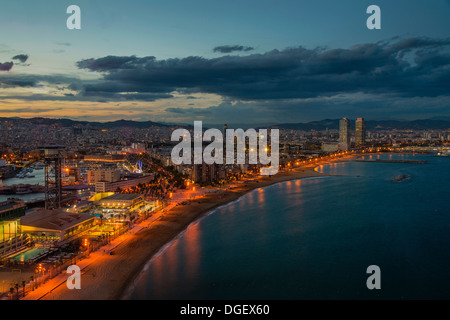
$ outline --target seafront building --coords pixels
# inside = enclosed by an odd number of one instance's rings
[[[349,150],[350,146],[351,138],[351,129],[350,120],[346,118],[344,118],[340,120],[339,125],[339,148],[342,150]]]
[[[357,118],[357,119],[355,122],[355,142],[356,146],[361,146],[365,145],[366,141],[366,124],[364,118]]]
[[[29,213],[21,218],[21,228],[23,233],[28,235],[35,243],[55,245],[70,241],[80,236],[84,232],[93,227],[95,217],[89,214],[69,213],[63,210],[49,210],[40,208]]]
[[[224,173],[220,171],[223,171],[223,165],[215,164],[209,164],[203,163],[201,164],[194,164],[193,167],[192,174],[191,178],[193,182],[200,183],[211,182],[219,180],[219,179],[224,177]]]
[[[132,210],[137,208],[143,204],[144,200],[142,194],[114,194],[103,198],[97,201],[98,205],[104,208],[119,208],[123,209]]]

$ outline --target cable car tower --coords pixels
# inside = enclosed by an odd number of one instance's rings
[[[45,176],[45,209],[56,209],[61,207],[62,199],[62,165],[63,153],[64,147],[60,145],[50,145],[40,148],[44,150]]]

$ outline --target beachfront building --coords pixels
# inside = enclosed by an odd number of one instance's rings
[[[364,118],[357,118],[356,122],[355,123],[355,142],[357,146],[361,146],[365,145],[366,139],[366,126]]]
[[[6,201],[0,202],[0,259],[4,258],[4,257],[20,250],[29,243],[29,238],[20,233],[20,218],[25,214],[26,206],[23,200],[11,198]]]
[[[349,150],[350,146],[351,138],[351,129],[350,120],[346,118],[344,118],[340,120],[339,125],[339,148],[344,151]]]
[[[222,165],[214,164],[209,164],[204,163],[200,164],[194,164],[193,166],[191,179],[196,183],[211,183],[211,182],[219,180],[224,175],[223,173],[221,177],[221,171],[223,171],[223,167]]]
[[[143,204],[144,199],[142,194],[114,194],[101,199],[98,201],[98,205],[105,208],[118,208],[133,209],[138,207]]]
[[[79,237],[94,226],[94,216],[87,214],[71,213],[61,210],[50,210],[39,208],[27,214],[21,218],[21,229],[23,233],[29,236],[36,243],[43,245],[59,245],[63,243],[71,241]]]
[[[144,201],[144,194],[123,194],[107,192],[108,193],[99,193],[90,199],[95,205],[95,209],[91,210],[94,215],[102,219],[111,219],[116,220],[118,217],[121,221],[124,217],[129,218],[132,216],[138,215],[150,205],[151,203]]]

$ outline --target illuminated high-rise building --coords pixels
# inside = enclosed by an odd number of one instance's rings
[[[351,133],[350,120],[346,118],[344,118],[340,120],[339,127],[339,145],[341,150],[348,150],[350,146]]]
[[[366,126],[364,118],[358,118],[355,123],[355,141],[356,145],[364,145],[366,140]]]

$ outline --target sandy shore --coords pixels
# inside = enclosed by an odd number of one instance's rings
[[[252,190],[281,182],[324,175],[314,170],[317,164],[307,167],[292,169],[287,172],[281,172],[271,177],[259,177],[251,180],[238,182],[219,192],[209,193],[199,199],[191,200],[188,204],[173,206],[152,222],[146,222],[134,228],[129,234],[125,235],[123,239],[119,239],[119,244],[110,244],[114,249],[114,255],[109,255],[100,250],[91,254],[90,258],[82,261],[78,264],[82,270],[81,285],[81,290],[69,290],[66,285],[67,275],[62,274],[49,282],[34,292],[30,293],[25,299],[72,300],[120,299],[125,291],[141,271],[144,266],[163,246],[171,241],[192,223],[208,212],[218,207],[233,201]]]

